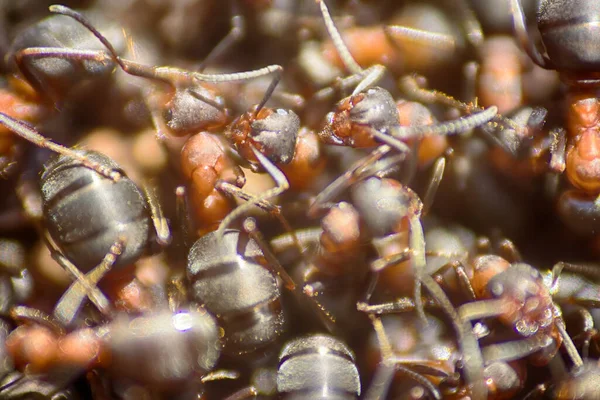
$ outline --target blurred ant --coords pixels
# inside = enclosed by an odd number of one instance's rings
[[[562,1],[544,1],[538,7],[537,24],[546,53],[542,53],[534,43],[526,28],[523,10],[519,1],[511,0],[511,6],[516,35],[523,47],[534,63],[543,68],[556,70],[567,87],[567,97],[568,107],[566,129],[556,129],[553,135],[550,151],[554,161],[550,165],[550,170],[559,173],[565,172],[569,182],[575,187],[561,194],[558,200],[559,214],[564,223],[576,232],[584,234],[595,233],[597,229],[596,218],[598,211],[596,200],[600,191],[597,169],[598,155],[596,150],[598,139],[597,131],[599,103],[596,91],[598,84],[595,72],[598,68],[598,56],[590,50],[590,43],[594,42],[597,35],[593,24],[589,26],[583,22],[592,21],[598,12],[594,2],[581,2],[580,7],[574,7]]]
[[[554,377],[548,381],[538,385],[524,397],[525,400],[544,399],[561,400],[565,400],[578,398],[583,399],[591,399],[596,398],[600,395],[598,385],[597,378],[600,371],[600,367],[597,361],[588,361],[581,368],[572,370],[566,377]]]
[[[335,334],[343,335],[348,332],[354,333],[363,326],[363,315],[356,313],[355,304],[364,285],[367,271],[366,260],[365,238],[360,226],[359,214],[351,204],[342,201],[331,206],[321,220],[320,227],[310,228],[295,231],[295,237],[288,233],[273,238],[270,242],[273,251],[286,261],[293,260],[290,267],[286,267],[295,281],[301,283],[302,291],[330,315],[335,322]],[[297,250],[293,256],[288,254],[290,249],[296,250],[299,243],[304,250],[298,260]]]
[[[381,318],[370,315],[378,343],[371,337],[367,350],[369,359],[373,358],[372,365],[383,358],[370,386],[369,394],[372,388],[379,392],[393,383],[395,385],[389,391],[397,395],[408,392],[415,393],[427,392],[435,398],[461,398],[469,395],[469,390],[461,376],[462,355],[456,345],[454,338],[448,336],[444,323],[433,316],[428,316],[428,327],[426,331],[420,331],[413,316],[406,314],[393,314]],[[524,387],[526,375],[524,360],[506,361],[485,359],[484,377],[488,392],[488,398],[493,399],[511,398]],[[380,365],[394,366],[391,375]],[[423,398],[422,394],[413,398]]]
[[[454,64],[455,40],[455,28],[449,18],[439,7],[428,4],[406,4],[390,18],[386,18],[388,26],[380,23],[364,26],[354,26],[353,22],[349,27],[342,28],[341,36],[358,65],[367,68],[373,65],[381,65],[394,74],[400,74],[416,70],[430,72]],[[302,43],[297,58],[297,63],[312,84],[321,87],[331,84],[346,66],[342,56],[340,57],[335,40],[329,38],[320,42],[310,41]],[[435,41],[422,39],[422,29],[432,29],[439,33],[439,40]],[[392,24],[411,26],[401,27]]]
[[[36,310],[18,306],[11,312],[14,318],[25,323],[13,331],[7,339],[6,346],[18,367],[31,373],[58,374],[68,381],[72,381],[83,371],[99,368],[116,380],[116,386],[141,385],[166,395],[180,393],[202,393],[202,384],[210,381],[224,379],[235,379],[239,376],[231,371],[214,370],[220,355],[221,348],[217,325],[213,316],[201,309],[180,310],[173,312],[168,310],[154,311],[146,315],[137,316],[119,315],[107,324],[93,328],[85,327],[67,333],[53,317]],[[227,399],[237,399],[236,393]],[[165,347],[165,341],[169,341],[169,346]]]
[[[458,314],[462,320],[469,321],[495,317],[505,326],[510,328],[519,336],[518,340],[499,344],[489,345],[481,349],[485,360],[491,359],[508,361],[530,355],[529,360],[538,365],[546,365],[554,358],[562,343],[576,368],[582,365],[582,361],[570,337],[567,333],[560,309],[553,299],[553,292],[540,272],[527,264],[516,261],[512,263],[498,256],[486,255],[476,257],[472,262],[472,266],[468,269],[458,260],[443,266],[438,272],[450,269],[454,270],[460,285],[468,296],[469,300],[458,307]],[[364,308],[370,312],[381,313],[399,311],[404,307],[409,310],[415,306],[390,303]]]
[[[50,377],[44,374],[39,374],[23,373],[14,371],[3,376],[0,380],[0,395],[3,399],[10,400],[17,400],[33,398],[37,398],[54,400],[74,400],[80,398],[76,388],[67,380],[63,377],[57,376]]]

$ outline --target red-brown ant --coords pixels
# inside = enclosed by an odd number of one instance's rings
[[[409,154],[411,149],[402,141],[414,139],[420,142],[427,137],[438,137],[460,133],[487,122],[495,116],[497,109],[492,107],[480,113],[457,120],[438,124],[430,125],[431,119],[413,103],[396,103],[390,93],[385,89],[373,86],[384,74],[386,68],[378,64],[363,70],[352,57],[335,26],[323,0],[318,0],[326,27],[345,67],[352,75],[339,81],[339,87],[344,87],[357,84],[351,96],[344,98],[336,105],[336,109],[326,116],[326,124],[319,134],[323,142],[329,144],[349,146],[357,148],[373,148],[382,142],[402,153]],[[431,148],[433,154],[439,154],[440,150],[435,147],[440,145],[433,139],[430,143],[424,143],[427,149]],[[413,126],[422,122],[426,125]],[[398,111],[402,111],[402,120]],[[407,121],[407,115],[413,118]],[[400,126],[405,123],[409,126]]]
[[[182,164],[184,173],[194,186],[192,197],[202,232],[211,231],[219,221],[219,233],[221,237],[228,224],[255,204],[274,211],[274,206],[266,204],[264,200],[276,196],[289,188],[288,180],[274,164],[287,164],[293,160],[296,148],[296,140],[299,128],[299,118],[292,110],[263,108],[280,79],[281,67],[271,66],[255,71],[235,74],[209,75],[191,72],[170,67],[150,67],[121,59],[111,45],[81,14],[62,6],[52,6],[50,11],[74,18],[92,32],[106,47],[116,63],[125,71],[134,75],[165,82],[173,86],[175,92],[170,94],[171,100],[162,103],[168,120],[166,124],[174,135],[195,134],[184,148],[182,154]],[[276,74],[261,103],[251,111],[244,114],[225,127],[228,119],[223,114],[213,119],[213,114],[197,109],[207,107],[217,110],[212,101],[197,93],[199,82],[226,82],[236,80],[245,80],[272,73]],[[245,182],[240,169],[235,165],[223,146],[207,132],[224,129],[224,137],[229,140],[243,159],[256,169],[261,167],[267,170],[276,181],[277,187],[257,197],[246,194],[239,189]],[[248,199],[253,199],[233,213],[231,200],[224,195],[223,191]]]
[[[598,116],[600,112],[600,107],[596,90],[598,86],[597,72],[599,68],[598,57],[592,46],[597,37],[594,21],[598,14],[597,4],[592,1],[582,1],[576,6],[561,0],[550,0],[541,2],[538,9],[537,24],[546,53],[542,53],[535,45],[526,28],[524,13],[519,0],[511,0],[511,7],[516,34],[522,45],[534,62],[543,68],[556,70],[567,87],[567,100],[568,104],[566,129],[559,129],[555,131],[550,151],[552,155],[550,170],[556,172],[564,172],[569,181],[575,188],[562,193],[558,200],[559,213],[564,222],[576,232],[586,234],[597,233],[597,198],[600,193],[600,182],[598,171],[599,153]]]

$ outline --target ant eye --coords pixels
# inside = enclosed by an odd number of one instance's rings
[[[499,297],[503,295],[504,291],[504,285],[500,283],[497,282],[493,284],[492,283],[491,292],[495,297]]]

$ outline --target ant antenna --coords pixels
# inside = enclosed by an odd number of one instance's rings
[[[56,143],[38,133],[30,124],[13,118],[4,113],[0,112],[0,124],[24,139],[40,147],[45,148],[57,153],[76,160],[84,166],[91,169],[108,178],[116,182],[124,176],[119,170],[111,168],[90,159],[84,153],[77,151]]]
[[[51,12],[71,17],[80,23],[90,31],[106,47],[113,59],[123,70],[129,74],[163,82],[171,86],[174,86],[173,82],[174,78],[192,79],[198,81],[214,83],[240,81],[247,80],[266,75],[276,75],[268,89],[265,97],[261,103],[261,108],[268,99],[281,78],[283,68],[278,65],[272,65],[255,70],[237,73],[225,74],[205,74],[183,70],[178,68],[170,67],[153,67],[122,59],[107,39],[80,13],[65,6],[59,5],[53,5],[48,8]]]
[[[457,46],[455,38],[451,35],[436,32],[432,32],[420,29],[397,25],[388,25],[384,27],[384,33],[389,41],[396,47],[400,47],[398,41],[403,40],[418,43],[424,43],[429,46],[445,50],[450,50],[455,51]]]
[[[355,60],[350,53],[333,21],[328,9],[324,1],[325,0],[315,0],[319,4],[326,28],[339,55],[346,69],[355,75],[363,74],[363,69]]]
[[[456,119],[439,123],[432,125],[424,125],[407,127],[399,126],[394,127],[390,130],[390,134],[394,137],[404,140],[425,135],[442,136],[455,135],[475,128],[491,121],[498,115],[498,107],[492,106],[479,112]]]

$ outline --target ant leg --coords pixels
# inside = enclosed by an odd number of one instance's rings
[[[189,216],[187,199],[187,195],[185,186],[178,186],[175,191],[176,201],[176,213],[179,224],[181,231],[181,241],[186,249],[190,247],[192,243],[191,244],[192,237],[190,233],[191,229],[189,221]]]
[[[152,188],[145,184],[142,187],[150,209],[151,216],[157,237],[157,241],[159,245],[164,246],[168,245],[171,241],[171,235],[167,220],[162,212],[162,208],[156,194]]]
[[[89,159],[83,152],[74,150],[56,143],[38,133],[35,129],[25,122],[17,120],[5,114],[0,112],[0,124],[10,130],[24,139],[33,143],[40,147],[45,148],[76,160],[86,167],[91,169],[108,178],[116,182],[122,178],[123,174],[116,169],[109,168],[99,163]]]
[[[98,282],[109,272],[116,261],[118,256],[122,253],[124,245],[124,240],[118,240],[111,248],[100,264],[84,276],[80,277],[71,285],[63,295],[55,307],[53,313],[54,317],[64,325],[69,326],[83,304],[85,297],[90,298],[104,315],[110,314],[110,306],[106,304],[97,305],[93,298],[98,296],[96,292],[101,293],[97,288]],[[107,301],[103,294],[103,302]]]
[[[218,190],[220,190],[227,194],[231,196],[237,197],[245,201],[250,201],[252,200],[257,202],[256,205],[261,208],[268,212],[275,214],[281,213],[279,207],[265,200],[259,201],[256,200],[255,196],[232,184],[228,182],[220,180],[218,181],[216,186]]]
[[[597,339],[599,331],[595,327],[595,323],[590,311],[585,306],[580,308],[579,307],[573,312],[577,313],[580,320],[578,323],[580,332],[572,336],[572,341],[582,343],[581,347],[582,348],[581,353],[582,359],[586,360],[589,359],[589,350],[593,340]]]
[[[442,309],[448,316],[452,322],[456,332],[458,345],[463,355],[468,355],[463,358],[465,381],[471,388],[471,399],[487,399],[487,389],[484,378],[484,363],[478,341],[474,333],[470,322],[461,317],[439,285],[429,275],[425,274],[421,278],[424,286]]]
[[[397,313],[412,312],[416,310],[416,306],[415,301],[411,298],[401,298],[390,302],[375,304],[369,304],[365,302],[357,302],[357,310],[370,314],[379,315]],[[439,308],[439,304],[428,298],[422,299],[423,307],[428,308]]]
[[[453,269],[455,273],[461,288],[464,292],[468,296],[470,301],[476,301],[476,295],[470,281],[465,268],[462,262],[458,260],[454,260],[444,265],[437,270],[434,277],[435,280],[437,276],[441,275],[450,269]]]
[[[425,248],[425,241],[424,234],[420,218],[420,212],[422,209],[422,205],[417,197],[414,197],[411,201],[414,210],[419,210],[416,212],[412,212],[409,218],[409,245],[412,252],[411,263],[415,277],[414,296],[417,313],[422,321],[427,324],[424,308],[422,301],[422,279],[425,274],[426,265]]]
[[[269,267],[272,271],[276,273],[283,282],[287,290],[296,291],[296,284],[271,251],[260,233],[256,225],[256,221],[252,218],[248,218],[244,221],[243,228],[257,244],[266,260]]]
[[[232,48],[231,47],[247,35],[246,28],[246,24],[244,16],[240,13],[238,1],[234,1],[230,4],[231,8],[230,30],[227,34],[209,53],[200,64],[197,69],[198,72],[203,72],[207,65],[208,65],[216,60]]]
[[[532,40],[526,26],[525,15],[520,0],[510,0],[511,13],[515,34],[521,46],[536,64],[545,69],[553,69],[551,61],[548,57],[541,53]]]
[[[217,371],[212,371],[208,373],[201,378],[201,382],[204,383],[213,381],[229,379],[230,380],[234,380],[239,379],[240,375],[238,372],[229,370],[215,370]]]
[[[555,319],[555,323],[561,337],[562,337],[563,341],[562,343],[573,364],[575,369],[583,367],[583,361],[576,348],[571,338],[567,332],[566,327],[562,318],[562,312],[558,306],[554,304],[555,312],[561,316]]]
[[[398,372],[406,376],[415,381],[427,389],[436,400],[442,398],[438,389],[427,379],[422,375],[404,366],[395,358],[388,338],[380,319],[370,315],[371,320],[377,336],[382,355],[382,360],[378,367],[374,377],[364,398],[368,400],[384,399],[395,374]]]
[[[265,170],[271,175],[277,186],[257,196],[252,198],[229,213],[221,222],[217,230],[217,238],[223,238],[225,229],[237,218],[249,210],[249,209],[263,201],[279,195],[289,189],[289,183],[283,173],[265,156],[253,147],[252,146],[252,151]]]
[[[253,386],[249,386],[251,387],[244,388],[237,391],[231,395],[227,396],[224,400],[241,400],[249,398],[255,398],[259,395],[259,391]]]
[[[91,301],[95,304],[97,308],[105,313],[109,313],[109,302],[102,292],[98,288],[91,286],[82,272],[64,256],[45,233],[44,239],[50,251],[52,258],[75,278],[83,286]]]
[[[550,166],[551,171],[559,174],[565,171],[566,165],[565,157],[566,155],[566,133],[565,129],[561,128],[556,128],[551,130],[550,134],[552,138],[552,142],[550,148],[551,155]]]
[[[308,246],[314,246],[319,244],[322,232],[322,228],[308,228],[300,230],[295,230],[293,235],[286,233],[270,240],[270,247],[277,253],[281,253],[286,251],[293,247],[297,247],[296,241],[300,242],[301,247],[304,249]]]
[[[307,215],[312,218],[316,217],[319,211],[330,206],[330,201],[351,185],[364,177],[366,168],[387,154],[392,149],[387,145],[382,145],[377,148],[367,156],[357,162],[347,171],[335,180],[316,196],[308,210]]]
[[[169,130],[164,121],[157,105],[155,101],[152,100],[152,94],[148,92],[145,97],[144,102],[150,114],[151,121],[153,126],[156,131],[156,139],[164,146],[165,141],[169,138]]]
[[[322,88],[313,95],[312,99],[319,101],[323,101],[328,99],[336,93],[344,93],[354,86],[355,88],[352,93],[353,96],[375,85],[384,76],[386,69],[380,65],[374,65],[366,70],[356,74],[336,79],[334,83],[329,86]]]
[[[372,272],[378,272],[382,270],[408,260],[410,259],[412,252],[410,248],[407,248],[395,254],[390,256],[382,257],[370,263],[370,268]]]
[[[341,78],[336,78],[334,82],[328,86],[325,87],[316,92],[310,99],[315,101],[320,102],[330,99],[337,93],[344,93],[348,91],[352,87],[356,87],[360,82],[364,80],[364,74],[360,73],[361,74],[355,74]]]
[[[378,279],[378,274],[372,274],[362,300],[358,301],[356,305],[358,311],[364,312],[369,314],[378,315],[382,314],[412,312],[416,310],[416,305],[414,299],[408,298],[400,298],[393,301],[377,304],[370,304],[370,300],[376,288]],[[431,308],[439,308],[439,305],[433,300],[429,298],[424,298],[422,301],[424,307]]]
[[[482,353],[486,364],[496,361],[508,362],[521,359],[547,347],[552,345],[552,340],[549,336],[543,335],[535,335],[531,337],[513,341],[489,345],[482,348]]]
[[[275,216],[287,232],[293,243],[300,252],[300,254],[303,254],[303,248],[300,244],[300,242],[295,232],[292,228],[287,219],[283,216],[279,207],[263,199],[264,200],[259,199],[255,196],[234,185],[224,181],[218,181],[216,187],[219,190],[232,196],[237,197],[248,202],[254,202],[253,204],[267,212],[268,212]]]
[[[14,320],[19,321],[33,322],[37,324],[45,327],[62,336],[66,333],[64,327],[53,316],[46,314],[40,310],[24,306],[17,305],[13,307],[10,312],[10,315]]]
[[[329,332],[333,332],[334,328],[334,322],[330,315],[321,304],[315,300],[310,292],[310,287],[302,289],[299,288],[268,247],[257,228],[254,219],[248,217],[244,222],[244,229],[257,244],[261,251],[267,262],[267,267],[277,274],[283,282],[285,287],[295,295],[300,302],[308,297],[310,300],[309,304],[320,320]]]
[[[387,25],[382,28],[389,43],[397,49],[402,51],[405,44],[421,44],[442,50],[455,52],[458,46],[455,39],[452,35],[441,33],[428,31],[420,29],[397,25]]]
[[[462,320],[468,321],[481,319],[490,317],[494,317],[503,314],[506,303],[504,300],[480,300],[475,302],[465,303],[458,308],[458,314]]]
[[[370,131],[372,136],[379,140],[385,144],[392,147],[400,153],[403,154],[409,154],[411,151],[410,147],[403,142],[386,133],[382,132],[376,130],[371,128]]]
[[[503,239],[499,239],[495,245],[498,255],[505,259],[510,263],[518,263],[522,262],[522,257],[519,251],[514,243],[510,240],[506,238],[501,238]]]
[[[427,215],[433,203],[436,194],[444,174],[446,164],[446,160],[444,157],[440,157],[435,161],[433,168],[432,176],[427,186],[425,194],[423,198],[423,206],[422,215]]]
[[[484,40],[483,30],[479,21],[475,13],[466,0],[459,0],[457,1],[451,1],[447,3],[454,8],[462,27],[466,33],[466,36],[469,43],[476,50],[480,48]]]

